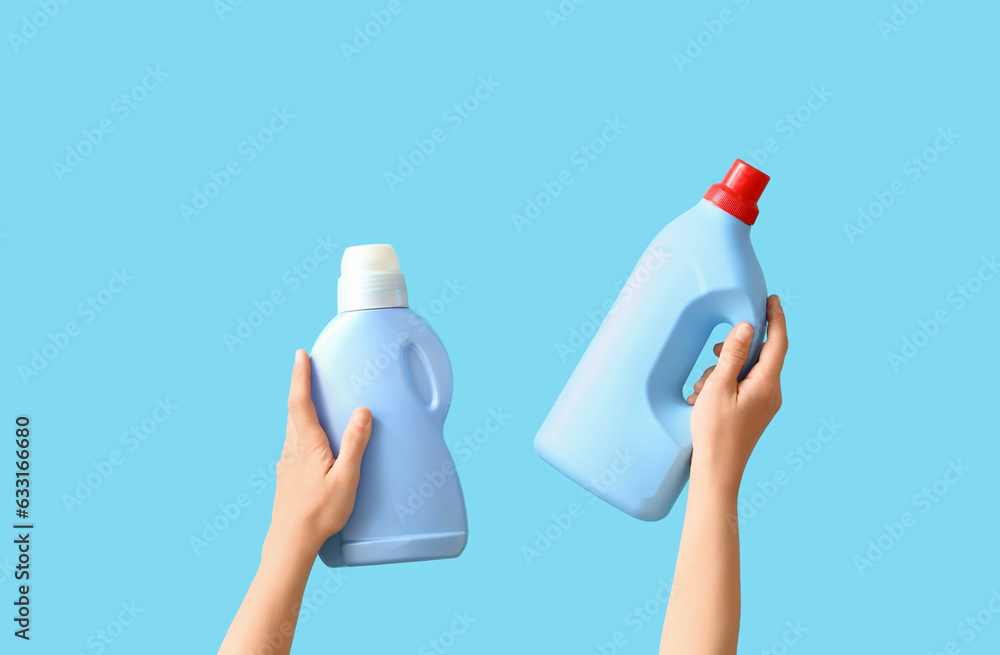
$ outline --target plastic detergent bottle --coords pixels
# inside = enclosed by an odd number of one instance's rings
[[[457,557],[467,543],[467,520],[464,500],[455,466],[443,439],[443,424],[452,399],[452,367],[443,345],[427,323],[409,308],[405,282],[395,253],[391,245],[363,245],[345,249],[338,286],[338,313],[319,336],[312,350],[312,396],[320,422],[337,457],[342,434],[356,406],[369,407],[373,419],[372,434],[362,460],[355,507],[345,527],[323,545],[319,556],[328,567],[354,566]]]
[[[699,203],[669,223],[644,252],[535,438],[535,449],[544,460],[600,498],[636,518],[652,521],[665,518],[689,478],[692,445],[690,427],[691,408],[682,394],[684,384],[714,328],[722,323],[750,322],[755,332],[742,379],[758,359],[764,334],[767,296],[763,274],[750,242],[750,229],[758,214],[757,202],[770,177],[737,159],[721,183],[712,185]]]

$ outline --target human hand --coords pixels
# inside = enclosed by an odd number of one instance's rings
[[[747,462],[763,431],[781,406],[780,374],[787,348],[785,317],[778,297],[772,294],[767,301],[767,339],[762,348],[758,363],[753,366],[744,380],[737,383],[738,375],[747,360],[754,329],[747,323],[738,323],[722,343],[716,345],[714,351],[720,362],[706,370],[694,387],[694,393],[686,400],[694,406],[691,419],[693,447],[691,474],[692,483],[706,478],[726,491],[736,495]]]
[[[371,435],[372,417],[367,408],[356,408],[343,435],[339,457],[334,459],[327,436],[320,424],[311,397],[311,362],[305,350],[296,351],[289,397],[285,444],[277,468],[276,492],[269,537],[305,547],[315,556],[325,540],[342,529],[354,507],[362,457]]]

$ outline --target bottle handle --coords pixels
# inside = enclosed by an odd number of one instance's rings
[[[766,309],[758,316],[747,316],[741,312],[726,320],[729,324],[734,326],[741,322],[747,322],[752,326],[754,331],[747,360],[738,377],[738,381],[742,381],[746,376],[754,365],[758,362],[764,339],[766,328]],[[766,300],[763,306],[766,308]]]
[[[416,399],[425,409],[434,423],[441,428],[450,405],[452,393],[452,371],[449,358],[443,346],[432,332],[429,339],[422,339],[419,345],[416,341],[409,341],[404,344],[404,365],[410,385]]]
[[[687,404],[683,389],[684,385],[715,328],[722,324],[736,325],[741,322],[751,323],[754,331],[747,360],[738,378],[741,382],[758,360],[763,343],[766,325],[766,302],[760,304],[761,310],[751,309],[756,303],[749,302],[736,311],[723,308],[716,312],[708,313],[701,319],[695,317],[703,312],[703,308],[691,307],[689,317],[682,316],[679,323],[696,322],[694,329],[676,330],[668,337],[650,379],[650,392],[656,388],[668,393],[682,414],[683,426],[690,426],[690,416],[693,406]]]

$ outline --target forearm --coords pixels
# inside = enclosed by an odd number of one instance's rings
[[[666,614],[660,649],[661,655],[732,655],[736,653],[740,615],[740,571],[737,514],[737,490],[697,476],[693,472],[673,582],[673,587]]]
[[[289,653],[306,582],[318,551],[317,547],[289,537],[285,533],[271,529],[265,539],[260,565],[247,594],[231,626],[219,651],[220,655],[245,655],[264,651],[259,649],[266,644],[271,647],[266,652],[281,655]]]

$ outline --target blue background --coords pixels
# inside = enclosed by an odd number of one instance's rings
[[[37,1],[16,0],[2,10],[6,42],[2,56],[5,123],[0,258],[4,320],[0,396],[11,441],[17,414],[31,416],[33,433],[32,643],[15,639],[7,618],[4,652],[98,653],[95,638],[132,601],[144,611],[105,648],[107,653],[215,652],[254,573],[274,494],[266,470],[280,454],[293,350],[308,346],[335,312],[339,257],[348,244],[390,242],[400,255],[413,307],[429,319],[451,353],[457,387],[445,432],[451,449],[498,408],[511,416],[474,456],[456,458],[470,514],[470,545],[458,560],[358,569],[297,629],[295,652],[415,653],[451,626],[455,611],[476,619],[448,653],[553,652],[588,655],[623,631],[622,653],[655,652],[664,606],[642,622],[632,612],[671,579],[686,498],[666,520],[649,525],[581,497],[578,488],[534,456],[530,441],[582,352],[561,358],[556,349],[610,299],[656,231],[695,202],[741,156],[772,175],[752,237],[771,289],[786,300],[791,346],[783,378],[784,404],[746,470],[741,498],[747,503],[780,470],[788,483],[758,501],[742,531],[743,653],[772,649],[792,621],[810,629],[788,653],[939,652],[952,640],[963,654],[998,652],[1000,616],[968,642],[955,629],[1000,590],[995,374],[999,281],[984,281],[962,307],[948,299],[998,251],[999,227],[990,203],[996,180],[996,2],[926,2],[894,32],[879,29],[894,13],[891,1],[639,3],[586,2],[560,22],[549,22],[558,2],[401,2],[402,10],[349,61],[342,49],[385,3],[244,3],[221,12],[210,1],[166,3],[70,3],[46,20]],[[575,178],[537,219],[519,232],[510,218],[566,168]],[[448,138],[393,190],[384,176],[438,127]],[[241,169],[202,212],[186,221],[180,209],[233,159]],[[223,338],[277,288],[285,298],[243,343],[228,348]],[[917,522],[878,561],[860,571],[856,560],[907,511]],[[570,159],[616,117],[628,127],[583,172]],[[190,542],[242,492],[252,501],[208,546],[196,552]],[[132,452],[121,435],[153,414],[158,397],[180,407]],[[116,449],[125,459],[81,504],[67,508],[66,497]],[[77,310],[120,270],[135,278],[90,322]],[[844,230],[897,179],[907,188],[860,236]],[[575,501],[585,511],[529,564],[523,553]],[[21,372],[70,320],[81,329],[35,377]],[[948,319],[904,365],[889,358],[940,309]],[[925,512],[913,500],[960,460],[969,470]],[[68,173],[52,167],[103,121],[114,128]],[[915,181],[903,168],[950,128],[959,136]],[[475,91],[481,75],[500,84],[458,127],[445,113]],[[275,109],[295,116],[248,162],[244,142],[267,126]],[[9,613],[14,595],[12,531],[0,547],[0,596]],[[143,82],[148,67],[166,74],[126,116],[116,100]],[[13,517],[11,443],[6,452],[3,516]],[[314,269],[307,259],[327,236],[338,250]],[[809,441],[830,418],[843,427],[827,442]],[[819,108],[802,111],[815,86],[833,94]],[[787,454],[822,444],[799,471]],[[306,596],[322,588],[326,571],[317,564]],[[763,161],[749,159],[770,138],[778,148]],[[456,298],[442,292],[454,281],[464,287]],[[698,54],[679,66],[675,52]]]

